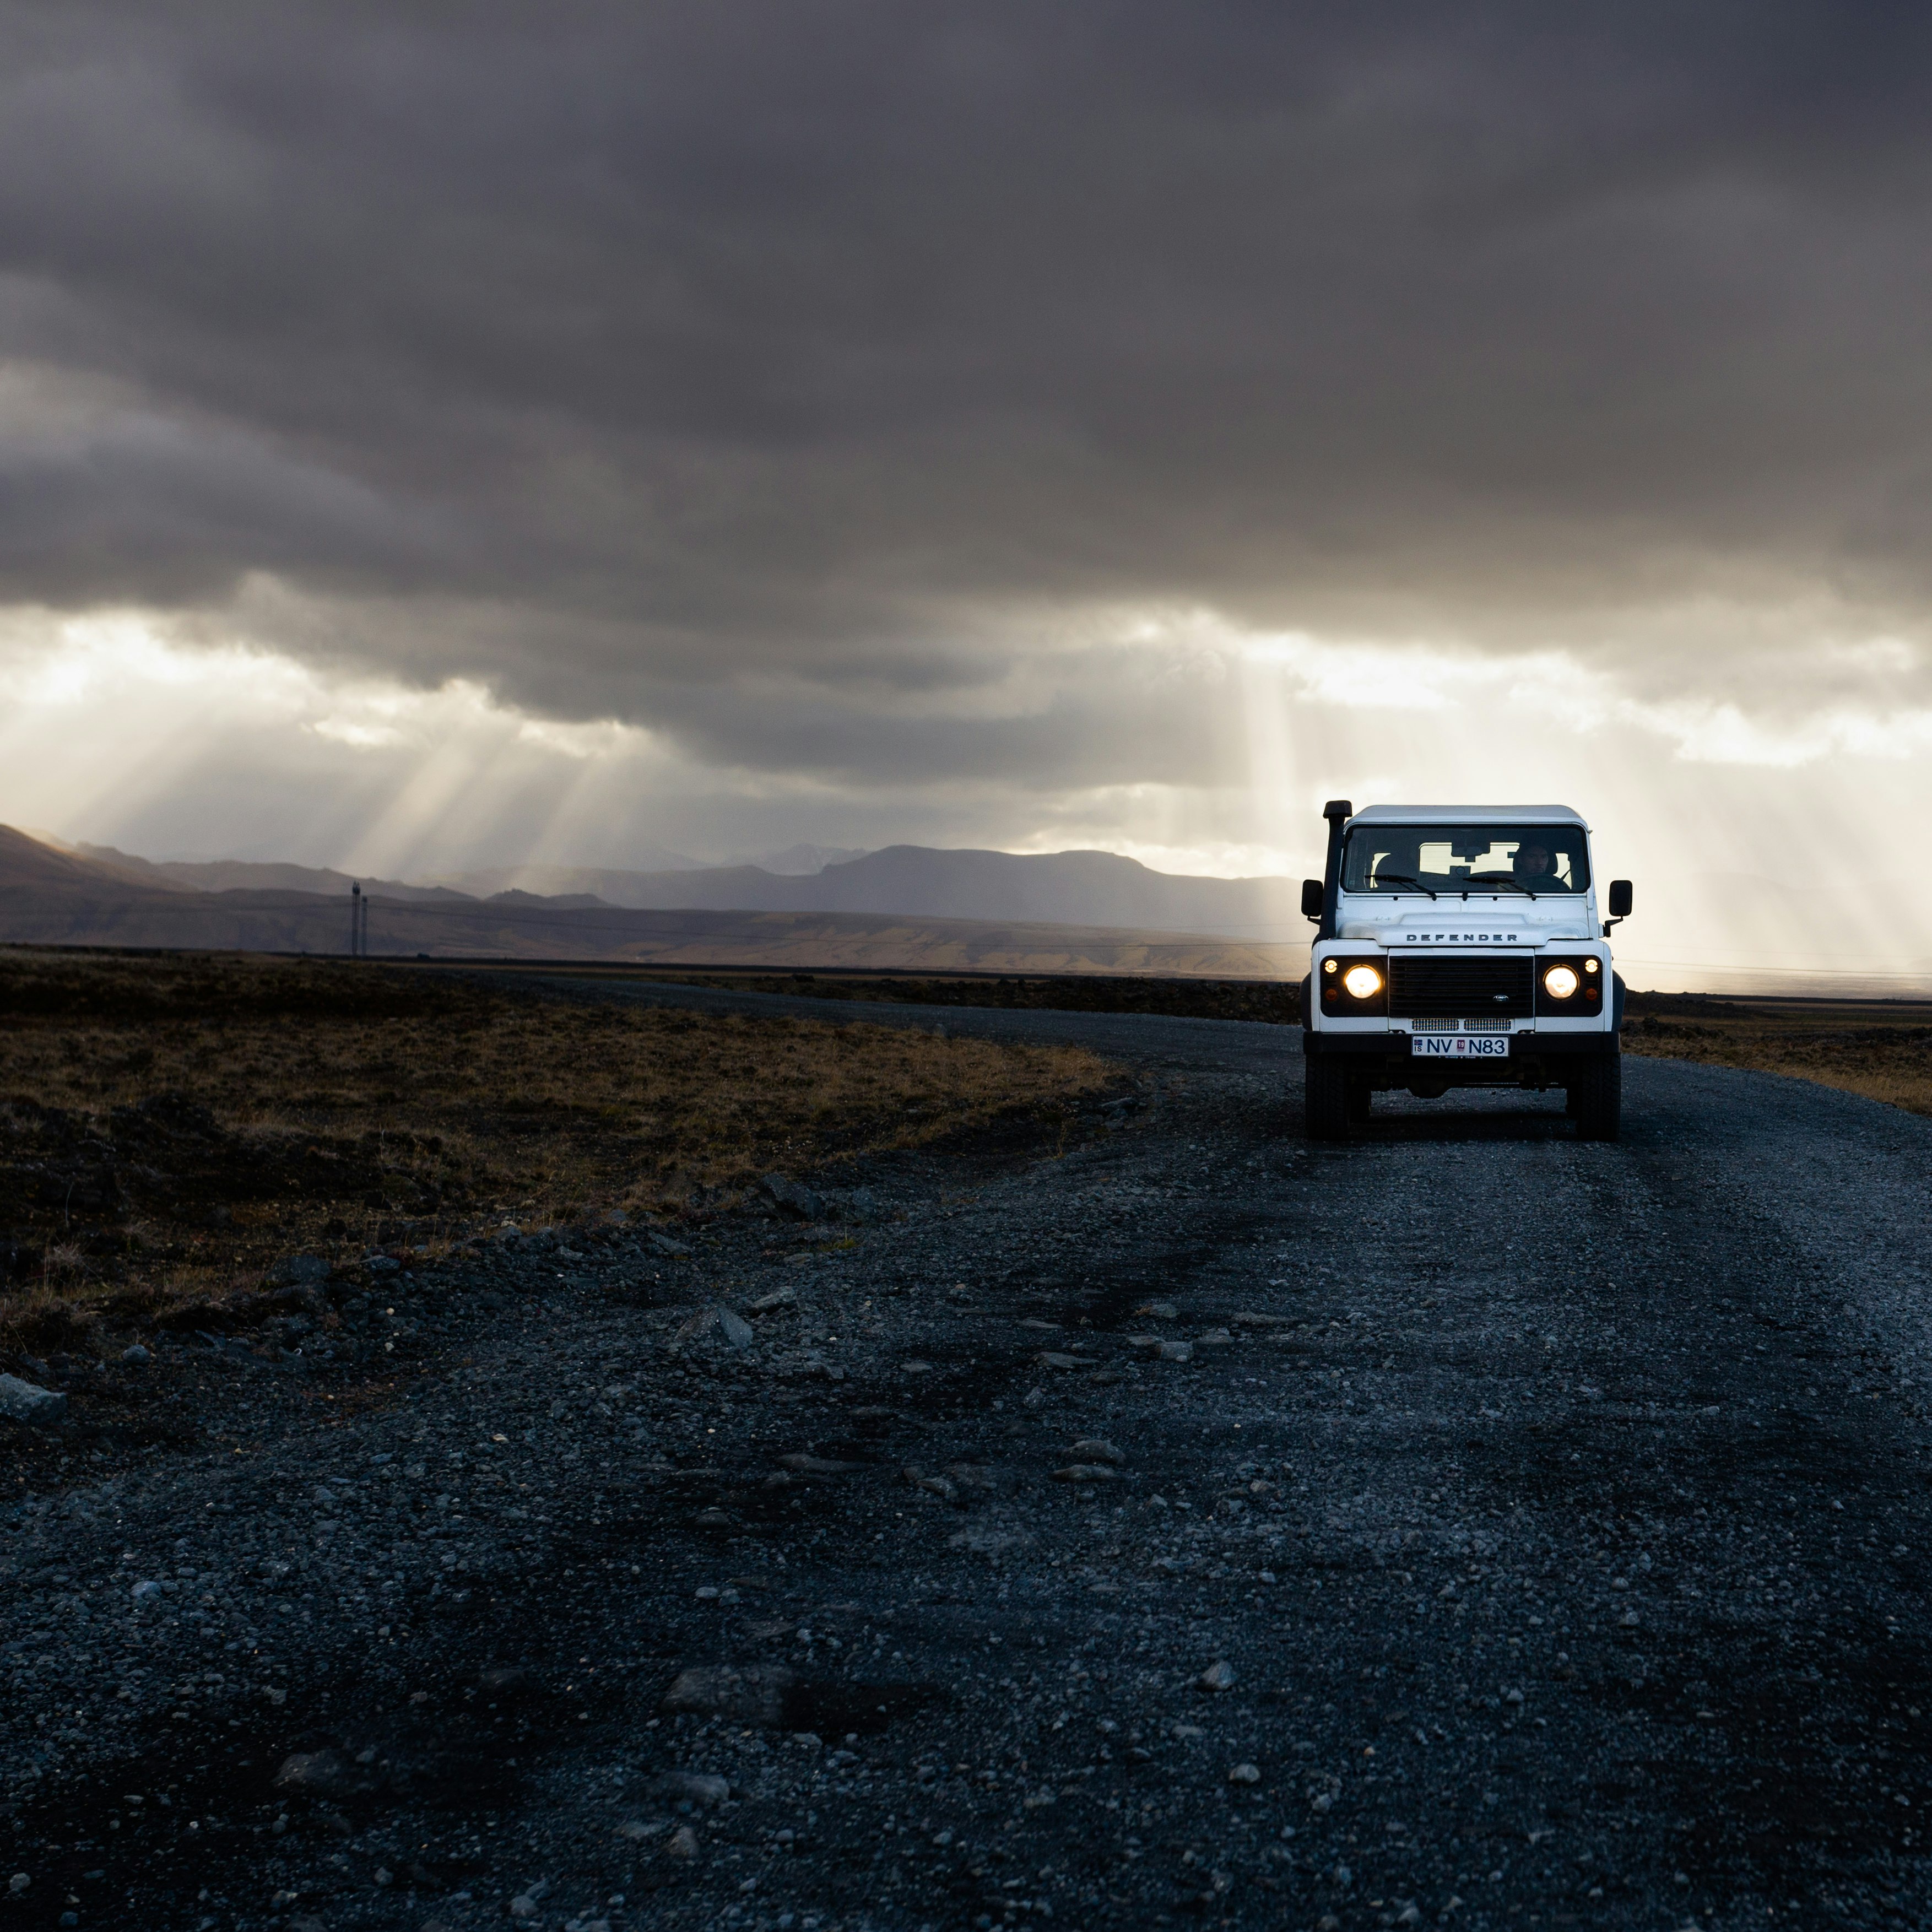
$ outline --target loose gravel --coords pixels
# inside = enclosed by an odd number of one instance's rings
[[[1932,1919],[1922,1851],[1928,1774],[1925,1202],[1932,1124],[1769,1076],[1631,1060],[1622,1144],[1579,1145],[1555,1096],[1384,1103],[1360,1140],[1310,1149],[1299,1138],[1297,1036],[1225,1022],[920,1010],[906,1022],[1094,1045],[1130,1065],[1136,1094],[1060,1150],[896,1156],[850,1178],[844,1218],[805,1221],[771,1202],[652,1239],[635,1227],[497,1232],[433,1270],[374,1264],[300,1288],[342,1318],[322,1360],[287,1326],[276,1349],[150,1338],[150,1358],[69,1375],[58,1419],[0,1424],[14,1496],[0,1505],[0,1924],[230,1928],[744,1928],[744,1932],[1169,1925],[1741,1928]]]

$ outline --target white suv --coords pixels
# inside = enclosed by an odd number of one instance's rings
[[[1614,1141],[1620,1130],[1622,983],[1614,972],[1606,934],[1631,908],[1630,881],[1610,882],[1606,918],[1599,918],[1587,823],[1568,806],[1373,806],[1358,813],[1340,800],[1324,807],[1330,828],[1325,880],[1304,882],[1302,910],[1318,927],[1303,996],[1306,1131],[1312,1138],[1338,1139],[1368,1118],[1374,1092],[1399,1088],[1430,1099],[1460,1085],[1564,1089],[1580,1138]]]

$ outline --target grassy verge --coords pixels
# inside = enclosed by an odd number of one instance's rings
[[[1932,1117],[1932,1008],[1899,1004],[1736,1000],[1697,995],[1630,995],[1623,1036],[1625,1052],[1771,1072],[1815,1082]]]
[[[1295,982],[1168,978],[1126,974],[939,975],[832,974],[776,969],[766,971],[718,972],[598,968],[598,976],[641,979],[731,990],[793,994],[818,999],[1002,1009],[1148,1014],[1300,1024],[1299,990]],[[583,969],[556,968],[575,976],[588,976]]]
[[[381,1244],[430,1246],[508,1214],[529,1225],[608,1210],[683,1214],[719,1204],[762,1174],[927,1144],[1003,1120],[1064,1118],[1113,1078],[1108,1064],[1080,1049],[940,1039],[926,1031],[776,1018],[744,1018],[558,1001],[401,968],[216,956],[151,958],[0,950],[0,1338],[46,1330],[49,1308],[214,1295],[254,1285],[264,1264],[296,1248],[340,1258]]]

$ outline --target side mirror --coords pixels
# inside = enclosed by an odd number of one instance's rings
[[[1304,916],[1318,921],[1324,914],[1325,893],[1324,882],[1320,879],[1308,878],[1302,881],[1300,909]]]
[[[1630,880],[1613,880],[1610,884],[1608,892],[1608,909],[1610,917],[1620,920],[1629,916],[1632,910],[1633,885]]]

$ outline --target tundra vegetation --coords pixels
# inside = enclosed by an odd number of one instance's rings
[[[720,1205],[770,1169],[800,1171],[1000,1127],[1052,1128],[1113,1077],[1107,1063],[1080,1048],[944,1038],[935,1031],[778,1017],[745,1018],[536,998],[508,984],[364,963],[211,956],[152,956],[0,950],[0,1349],[74,1344],[94,1318],[152,1318],[173,1302],[202,1306],[253,1287],[266,1264],[296,1248],[339,1260],[381,1244],[431,1252],[476,1226],[514,1218],[527,1226],[609,1213],[684,1215]]]
[[[1626,1052],[1762,1071],[1812,1081],[1924,1115],[1932,1116],[1932,1004],[1910,1001],[1732,1000],[1701,995],[1652,994],[1631,995],[1622,1037]]]

